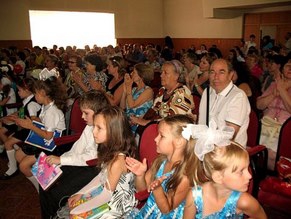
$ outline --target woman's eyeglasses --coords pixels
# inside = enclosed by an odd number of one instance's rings
[[[73,64],[77,62],[71,61],[66,62],[69,64]]]

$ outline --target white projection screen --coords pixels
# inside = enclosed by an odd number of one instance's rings
[[[36,46],[52,48],[54,44],[65,47],[68,46],[74,46],[83,49],[85,45],[89,45],[92,48],[95,44],[99,47],[111,45],[116,46],[115,30],[114,13],[77,12],[51,11],[33,10],[29,11],[31,37],[33,46]]]

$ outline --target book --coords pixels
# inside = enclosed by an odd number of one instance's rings
[[[101,185],[94,187],[92,190],[87,193],[82,195],[80,199],[75,203],[73,208],[70,212],[70,214],[75,215],[79,215],[85,213],[89,213],[87,212],[94,211],[92,210],[99,207],[109,202],[112,196],[111,192],[107,190],[104,186],[105,185]]]
[[[77,215],[73,215],[72,218],[73,219],[93,219],[97,217],[102,215],[110,210],[110,206],[106,203],[98,207],[88,211],[89,212],[82,213]]]
[[[62,130],[55,129],[52,139],[48,140],[45,139],[40,136],[33,131],[31,130],[25,141],[25,143],[38,147],[45,150],[50,151],[50,152],[54,150],[56,146],[53,140],[53,138],[61,137],[62,133]],[[44,124],[41,123],[33,120],[33,124],[39,128],[44,130],[45,128]]]
[[[62,173],[62,169],[61,171],[60,166],[54,165],[56,164],[50,165],[46,162],[46,159],[47,155],[43,152],[41,152],[36,162],[32,167],[31,171],[33,175],[37,180],[40,185],[43,189],[44,190],[48,189],[60,176]]]

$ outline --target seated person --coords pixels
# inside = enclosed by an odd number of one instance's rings
[[[45,140],[50,141],[53,137],[54,131],[57,129],[62,131],[66,129],[65,124],[65,120],[63,112],[65,106],[66,100],[66,90],[62,83],[56,77],[52,76],[44,81],[38,81],[35,85],[35,97],[38,103],[42,104],[41,111],[38,118],[33,119],[42,123],[46,128],[42,129],[34,125],[32,121],[29,117],[23,118],[15,118],[15,123],[22,128],[34,131],[36,134]],[[0,179],[8,179],[18,168],[16,164],[15,159],[19,162],[19,168],[24,175],[31,181],[38,191],[38,183],[33,175],[32,177],[31,169],[32,165],[36,162],[38,155],[41,153],[42,149],[28,144],[24,144],[20,147],[14,147],[14,144],[18,145],[22,142],[24,142],[27,136],[22,135],[15,137],[10,135],[4,143],[6,150],[11,152],[8,158],[9,160],[9,170],[14,169],[9,174],[7,173],[2,175]]]
[[[108,105],[109,103],[103,92],[99,91],[89,91],[81,96],[79,103],[82,113],[82,118],[86,121],[87,125],[78,140],[74,144],[70,150],[59,157],[52,155],[47,157],[47,162],[50,164],[60,164],[63,172],[57,183],[45,191],[41,187],[39,192],[41,206],[42,218],[49,218],[54,216],[59,207],[60,202],[64,197],[67,198],[79,190],[88,183],[98,174],[99,170],[95,167],[88,167],[86,161],[97,158],[97,145],[94,141],[93,134],[93,115],[101,109]]]
[[[106,88],[106,94],[110,101],[111,105],[118,106],[120,103],[123,92],[124,74],[125,76],[126,70],[125,68],[126,66],[125,62],[123,58],[118,56],[114,56],[110,58],[109,59],[107,63],[108,65],[107,67],[108,73],[111,77],[112,78],[107,81]]]
[[[35,98],[33,94],[34,90],[34,80],[30,78],[26,78],[17,82],[18,93],[21,99],[23,99],[22,103],[23,105],[20,109],[18,113],[14,113],[1,119],[2,125],[0,129],[0,141],[2,144],[0,147],[0,149],[2,145],[4,150],[4,146],[3,143],[8,139],[9,135],[14,134],[15,138],[15,136],[22,136],[26,137],[28,135],[29,131],[30,130],[22,129],[15,133],[13,132],[17,131],[18,127],[13,122],[15,118],[19,116],[25,118],[23,117],[27,116],[31,118],[35,118],[37,117],[39,112],[40,112],[41,106],[37,103]],[[8,172],[13,173],[13,170],[9,171],[5,172],[9,175],[12,175]],[[20,115],[20,111],[23,110],[24,115]],[[10,150],[6,151],[9,158],[9,151]],[[5,125],[11,123],[12,121],[13,125]]]
[[[161,79],[161,83],[162,87],[160,89],[152,107],[147,112],[143,118],[138,117],[134,116],[131,117],[131,122],[138,125],[143,126],[147,125],[150,121],[158,121],[170,115],[181,114],[191,114],[191,111],[195,108],[194,104],[193,99],[191,92],[188,87],[180,83],[180,78],[183,73],[183,66],[180,62],[176,60],[167,61],[163,64],[162,68]]]
[[[5,65],[7,64],[0,66],[0,109],[1,107],[0,117],[1,117],[12,114],[13,113],[17,111],[17,108],[10,108],[4,106],[7,104],[12,104],[16,103],[17,100],[16,95],[16,86],[14,90],[13,88],[15,84],[13,78],[13,73],[11,65]]]
[[[201,96],[205,88],[208,87],[209,83],[209,75],[210,67],[212,63],[216,58],[217,60],[217,55],[213,53],[206,53],[202,55],[199,66],[201,74],[196,74],[190,86],[193,95]]]
[[[80,204],[81,205],[79,201],[86,196],[93,197],[87,201],[97,207],[95,203],[103,204],[108,203],[110,210],[94,218],[102,219],[115,218],[121,218],[126,214],[134,207],[136,203],[134,195],[135,194],[134,181],[134,175],[127,169],[125,160],[126,156],[135,157],[135,150],[136,146],[134,140],[132,132],[130,130],[129,123],[122,110],[118,107],[107,106],[94,115],[94,126],[93,133],[96,145],[98,143],[98,161],[97,166],[101,168],[101,172],[78,192],[69,198],[67,206],[57,212],[58,218],[68,218],[70,210],[72,210]],[[101,194],[100,191],[98,188],[102,188]],[[96,188],[99,193],[96,194]]]
[[[260,144],[265,145],[268,149],[268,167],[270,170],[274,170],[277,150],[278,142],[279,135],[282,124],[291,116],[291,59],[283,66],[283,74],[279,77],[277,77],[276,81],[272,83],[262,95],[257,100],[257,108],[263,111],[263,117],[261,121],[262,125],[260,140]]]
[[[152,88],[149,86],[154,77],[154,73],[152,67],[149,65],[140,63],[135,65],[133,71],[130,75],[125,73],[125,78],[123,94],[121,100],[120,107],[124,109],[128,117],[134,116],[142,118],[147,111],[152,107],[153,103],[153,98],[154,96]],[[131,128],[134,133],[137,127],[136,125],[132,124]],[[135,83],[137,87],[132,87],[133,83]]]
[[[247,130],[249,123],[250,105],[246,95],[243,91],[233,84],[232,80],[234,72],[231,63],[224,59],[217,59],[211,64],[209,77],[210,87],[204,90],[200,103],[199,108],[199,124],[209,125],[209,121],[214,120],[219,127],[225,126],[229,126],[233,127],[235,131],[233,139],[237,142],[246,147],[247,139]]]

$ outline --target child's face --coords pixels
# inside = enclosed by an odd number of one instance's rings
[[[24,99],[32,94],[31,93],[29,90],[25,89],[21,88],[23,87],[18,87],[17,85],[18,91],[18,93],[21,99]]]
[[[35,93],[35,97],[36,101],[40,104],[43,104],[44,102],[45,95],[45,91],[43,90],[36,90]]]
[[[247,160],[242,160],[238,166],[238,168],[233,173],[233,165],[228,166],[223,172],[223,182],[222,182],[227,189],[231,190],[235,190],[241,192],[246,192],[248,189],[249,184],[250,180],[252,177],[248,170],[249,164],[249,159],[245,159]]]
[[[155,140],[157,147],[157,153],[160,153],[166,155],[172,155],[174,149],[173,140],[172,131],[170,126],[164,122],[163,122],[159,124],[158,132],[158,136],[155,139]]]
[[[96,114],[94,121],[94,125],[93,134],[96,145],[97,144],[101,143],[105,143],[107,140],[107,134],[106,123],[105,119],[103,115],[98,114],[97,116]]]
[[[94,111],[88,108],[82,107],[81,108],[82,114],[82,118],[83,118],[87,125],[92,126],[93,126],[93,121]]]

